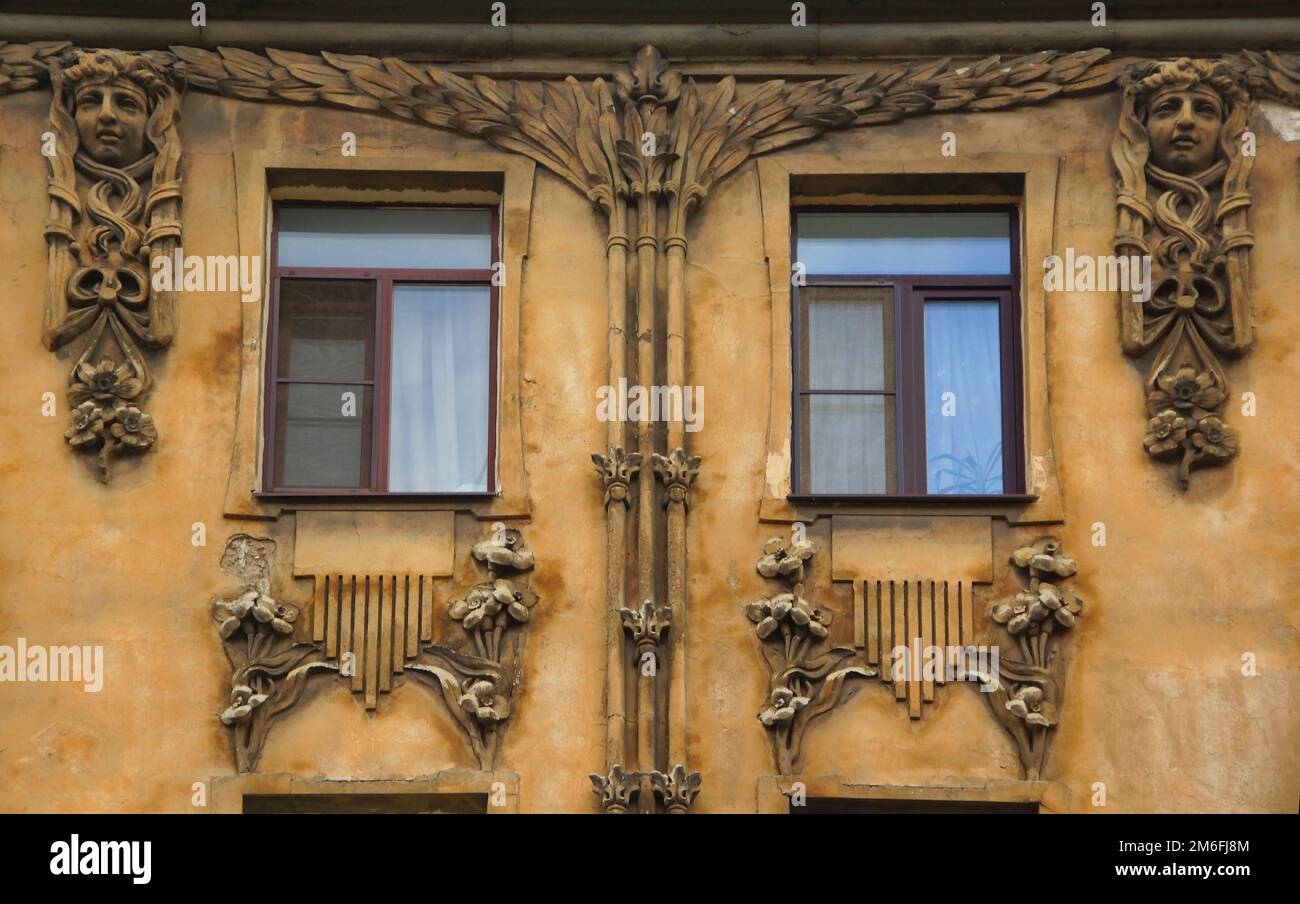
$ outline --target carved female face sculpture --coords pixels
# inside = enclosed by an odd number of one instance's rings
[[[1217,93],[1204,85],[1171,85],[1154,93],[1150,98],[1146,124],[1150,139],[1152,159],[1155,165],[1165,170],[1187,176],[1198,174],[1212,166],[1219,153],[1219,141],[1224,119],[1224,103]]]
[[[126,167],[140,160],[146,154],[145,129],[149,114],[147,97],[137,86],[120,78],[109,81],[95,81],[80,85],[74,94],[75,118],[82,148],[97,162],[120,168]]]

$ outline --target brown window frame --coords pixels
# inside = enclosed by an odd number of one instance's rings
[[[263,428],[264,442],[262,488],[257,497],[374,497],[391,498],[466,497],[479,498],[497,495],[496,469],[498,422],[498,383],[500,292],[493,280],[493,268],[360,268],[280,267],[278,262],[279,218],[281,207],[351,207],[368,210],[378,207],[409,207],[489,210],[491,214],[490,237],[490,262],[499,261],[499,210],[497,206],[284,201],[274,205],[272,213],[270,302],[266,329]],[[395,284],[485,284],[490,292],[487,488],[481,491],[388,492],[392,350],[392,309]],[[373,380],[350,381],[373,389],[369,448],[363,453],[369,456],[369,486],[355,487],[276,486],[278,444],[281,439],[277,389],[281,383],[314,382],[279,378],[278,357],[280,318],[280,282],[284,278],[365,280],[375,283],[374,345],[367,353],[373,357]]]
[[[798,261],[798,215],[838,212],[905,213],[996,212],[1009,214],[1010,274],[1003,276],[895,274],[805,274],[803,287],[820,286],[892,287],[894,291],[894,390],[815,390],[802,388],[801,351],[802,347],[800,285],[792,284],[791,335],[791,499],[796,501],[835,500],[921,500],[942,502],[1018,500],[1026,498],[1024,479],[1023,352],[1021,334],[1019,211],[1014,205],[800,206],[791,209],[791,260]],[[927,486],[925,407],[924,312],[925,301],[965,298],[999,300],[1000,365],[1003,493],[992,494],[928,493]],[[896,493],[826,493],[802,485],[801,399],[813,395],[891,395],[895,397]]]

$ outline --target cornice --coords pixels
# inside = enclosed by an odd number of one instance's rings
[[[941,22],[791,25],[786,21],[746,24],[520,24],[503,27],[429,22],[348,22],[212,19],[206,27],[193,27],[185,17],[147,18],[0,13],[0,31],[9,41],[68,40],[80,45],[142,49],[177,44],[209,48],[221,46],[314,50],[323,47],[366,53],[417,53],[429,62],[502,60],[532,57],[561,57],[571,68],[573,59],[622,60],[651,42],[666,55],[698,66],[717,60],[788,61],[798,63],[938,54],[952,56],[1031,52],[1049,46],[1065,52],[1104,46],[1115,52],[1151,55],[1227,53],[1245,46],[1300,47],[1300,16],[1244,19],[1112,19],[1103,27],[1093,27],[1085,15],[1071,21]],[[519,76],[537,69],[520,62]]]

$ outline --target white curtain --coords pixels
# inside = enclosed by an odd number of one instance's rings
[[[892,323],[893,287],[809,286],[799,292],[805,316],[802,324],[803,390],[888,390],[893,388]],[[886,395],[812,395],[803,397],[803,417],[805,490],[820,493],[879,494],[896,490],[894,468],[894,397]]]
[[[488,459],[490,296],[487,286],[401,285],[394,286],[389,477],[389,492],[486,492]]]
[[[956,301],[927,301],[924,308],[927,475],[929,493],[1002,494],[1003,490],[1001,369],[998,301],[988,300]]]
[[[893,398],[874,395],[816,395],[805,398],[809,408],[808,423],[812,437],[811,460],[809,464],[810,490],[817,493],[876,494],[893,492],[895,481],[889,465],[894,437],[892,410]]]

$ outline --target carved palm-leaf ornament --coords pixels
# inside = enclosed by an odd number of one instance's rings
[[[638,148],[643,131],[660,132],[644,111],[675,108],[670,151],[684,161],[697,154],[699,163],[685,177],[706,189],[753,154],[766,153],[814,138],[831,128],[885,124],[910,116],[953,110],[989,110],[1042,102],[1054,96],[1082,94],[1112,87],[1126,61],[1113,59],[1105,49],[1066,53],[1047,51],[1005,62],[995,56],[971,65],[954,66],[949,59],[875,67],[863,74],[793,83],[777,79],[741,92],[730,76],[704,89],[670,69],[654,47],[644,47],[626,70],[614,74],[614,93],[603,78],[584,84],[571,76],[561,85],[544,81],[540,86],[477,75],[466,79],[435,67],[423,67],[396,58],[328,53],[309,54],[268,49],[265,55],[235,48],[206,49],[176,46],[171,51],[187,64],[191,86],[197,89],[242,99],[322,104],[377,111],[477,136],[501,148],[528,156],[586,193],[597,186],[617,187],[610,149],[620,140]],[[605,115],[630,107],[641,110],[640,120]]]

